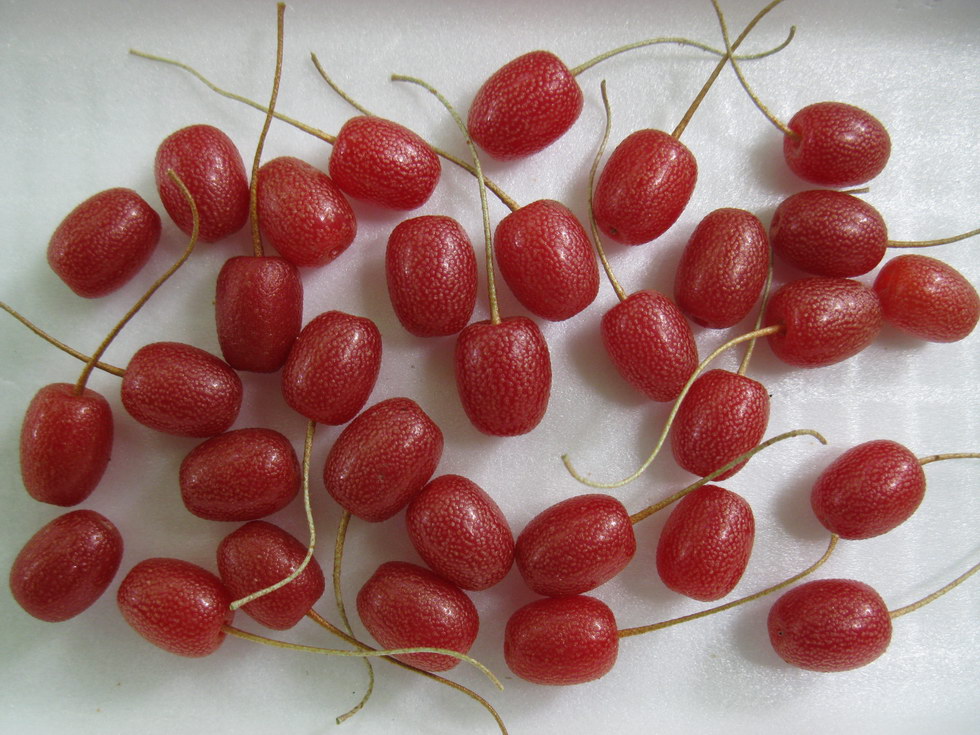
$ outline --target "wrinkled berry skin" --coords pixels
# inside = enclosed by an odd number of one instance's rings
[[[393,309],[399,321],[408,332],[419,337],[435,337],[456,334],[469,323],[477,297],[477,272],[476,257],[470,240],[458,222],[450,217],[435,215],[426,215],[405,220],[393,229],[388,240],[385,257],[386,282]]]
[[[871,180],[881,172],[887,163],[890,153],[890,137],[881,123],[867,112],[851,105],[835,102],[821,102],[804,107],[793,116],[787,126],[800,137],[784,136],[783,153],[788,166],[799,177],[817,185],[836,188],[857,186]]]
[[[925,494],[926,480],[922,467],[913,453],[897,442],[886,440],[873,440],[853,447],[836,458],[819,476],[811,491],[811,506],[817,518],[825,528],[845,539],[866,539],[883,534],[898,526],[911,516],[919,506]]]
[[[505,629],[504,654],[506,663],[514,674],[529,682],[545,685],[572,685],[588,682],[604,676],[614,666],[618,653],[618,631],[615,618],[609,607],[596,598],[582,595],[573,597],[547,598],[532,602],[516,610],[508,621]]]
[[[875,590],[861,582],[844,579],[822,579],[804,583],[783,594],[770,609],[767,622],[770,641],[776,653],[787,663],[800,668],[820,672],[847,671],[867,665],[884,653],[891,640],[892,624],[885,603]]]
[[[504,578],[513,564],[515,543],[511,528],[499,507],[487,493],[467,478],[457,475],[443,475],[430,481],[412,500],[406,509],[406,525],[411,542],[426,564],[438,574],[462,589],[474,591],[488,589]]]
[[[248,219],[249,201],[249,185],[241,155],[229,137],[217,128],[207,125],[193,125],[177,131],[166,138],[157,149],[154,171],[157,189],[166,210],[178,227],[188,235],[192,233],[193,223],[191,208],[177,184],[170,179],[167,172],[172,169],[188,189],[194,200],[200,216],[199,240],[206,242],[216,242],[242,229]]]
[[[420,491],[433,474],[441,457],[444,443],[443,433],[417,403],[407,398],[391,398],[371,406],[353,420],[339,436],[328,454],[323,473],[325,487],[334,500],[353,515],[370,522],[379,522],[394,516]]]
[[[358,116],[348,120],[337,134],[329,164],[330,177],[343,192],[352,197],[394,210],[410,210],[418,208],[428,200],[439,180],[441,169],[439,158],[428,143],[412,131],[394,122],[373,116]]]
[[[564,500],[546,509],[533,518],[518,536],[515,552],[516,565],[528,586],[538,594],[549,596],[573,596],[592,590],[617,575],[632,559],[636,550],[636,541],[629,514],[619,500],[605,494],[585,494]]]
[[[47,260],[52,269],[77,295],[87,298],[101,297],[116,290],[129,281],[146,263],[161,238],[161,218],[139,194],[128,188],[114,188],[97,193],[80,204],[65,217],[53,234],[47,248]]]
[[[980,297],[973,285],[951,266],[933,258],[916,254],[907,254],[892,258],[880,270],[873,287],[881,302],[884,319],[898,328],[921,339],[936,342],[954,342],[965,338],[972,332],[980,318]]]
[[[63,507],[76,505],[88,497],[102,478],[111,456],[114,429],[111,409],[106,399],[100,394],[86,387],[80,395],[75,395],[75,386],[66,382],[42,387],[29,404],[21,429],[20,442],[20,466],[25,489],[35,500]]]
[[[580,222],[570,210],[556,201],[538,200],[509,214],[498,225],[493,236],[493,247],[501,275],[521,304],[534,314],[549,321],[562,321],[576,315],[592,303],[598,293],[599,279],[598,266],[591,241]]]
[[[764,228],[758,218],[743,209],[724,208],[713,211],[703,218],[690,237],[677,268],[674,284],[674,295],[678,307],[698,325],[718,329],[734,326],[747,316],[759,299],[766,280],[769,264],[769,241]]]
[[[880,302],[874,291],[854,280],[840,278],[812,277],[789,282],[777,290],[770,299],[764,318],[765,326],[782,325],[782,330],[767,337],[769,345],[778,358],[787,363],[799,367],[818,367],[837,363],[860,352],[876,338],[882,325],[882,314]]]
[[[579,117],[583,104],[583,94],[574,76],[558,57],[548,51],[536,50],[523,55],[507,63],[488,78],[477,92],[468,113],[467,126],[472,140],[491,156],[500,160],[512,160],[532,155],[549,146],[566,132]]]
[[[619,144],[608,159],[596,183],[593,201],[595,220],[600,230],[613,240],[626,245],[636,245],[654,240],[669,229],[684,210],[693,192],[697,178],[697,166],[693,154],[677,139],[663,131],[646,129],[632,133]]]
[[[92,510],[76,510],[64,514],[47,523],[28,540],[13,562],[9,577],[9,584],[13,597],[24,610],[36,618],[50,622],[59,622],[72,618],[87,609],[104,593],[118,570],[123,551],[123,540],[118,530],[107,518]]]
[[[356,599],[357,610],[363,624],[383,648],[433,647],[467,653],[475,640],[479,629],[478,613],[470,598],[457,587],[425,568],[406,562],[388,562],[381,565],[360,589]],[[449,670],[460,663],[457,658],[435,653],[414,653],[394,656],[403,662],[430,672]]]

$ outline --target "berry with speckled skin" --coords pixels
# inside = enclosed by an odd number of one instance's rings
[[[233,598],[218,577],[198,565],[174,558],[149,558],[135,565],[121,582],[117,595],[117,604],[124,618],[131,627],[149,642],[174,654],[189,657],[202,657],[213,653],[222,643],[226,635],[222,628],[232,623],[234,612],[229,608]]]
[[[713,211],[701,220],[689,239],[675,273],[674,296],[678,307],[698,325],[716,329],[732,327],[746,317],[758,301],[766,281],[769,263],[769,242],[764,228],[758,218],[743,209],[724,208]]]
[[[592,590],[617,575],[632,559],[636,550],[636,541],[629,514],[619,500],[605,494],[585,494],[566,499],[546,509],[533,518],[518,536],[515,551],[515,562],[524,580],[533,591],[546,596],[571,596]]]
[[[444,443],[443,433],[418,404],[410,399],[398,397],[385,400],[371,406],[353,420],[339,436],[327,456],[323,476],[327,492],[347,511],[364,520],[374,522],[386,520],[402,509],[423,487],[433,474],[441,457]]]
[[[670,228],[685,208],[693,192],[697,178],[697,166],[693,154],[677,139],[663,131],[644,129],[633,133],[621,142],[609,157],[596,183],[593,200],[595,220],[600,230],[613,240],[623,244],[636,245],[654,240]]]
[[[330,425],[339,425],[351,420],[363,407],[374,387],[380,368],[382,349],[381,334],[372,320],[338,311],[328,311],[311,320],[301,331],[295,342],[282,372],[281,381],[284,398],[289,406],[308,419]]]
[[[161,229],[161,218],[139,194],[128,188],[113,188],[96,194],[81,203],[67,215],[54,232],[47,247],[47,260],[53,271],[79,296],[90,298],[103,296],[119,288],[133,277],[148,260],[160,239]]]
[[[273,159],[262,165],[259,171],[257,202],[257,214],[262,235],[286,260],[299,267],[318,267],[333,261],[350,246],[356,236],[357,224],[354,211],[339,187],[329,176],[308,163],[297,158],[288,156]]]
[[[358,614],[364,626],[383,648],[433,647],[467,653],[475,640],[479,629],[478,612],[469,597],[457,587],[427,569],[411,563],[394,561],[382,564],[360,589],[356,599]],[[460,662],[458,658],[434,653],[415,653],[395,656],[402,662],[430,672],[450,670]]]
[[[181,129],[167,137],[160,145],[156,153],[154,173],[158,192],[166,210],[180,229],[188,235],[193,231],[193,219],[190,207],[180,188],[166,173],[172,169],[188,189],[196,204],[200,217],[199,240],[206,242],[216,242],[240,230],[248,220],[249,200],[249,187],[244,165],[240,153],[227,135],[213,126],[198,124]]]
[[[225,537],[217,548],[217,564],[221,580],[234,599],[241,599],[277,583],[291,575],[300,565],[306,556],[308,550],[300,541],[277,526],[264,521],[251,521]],[[286,630],[296,625],[311,609],[324,592],[325,582],[322,570],[315,558],[311,558],[301,573],[289,583],[242,606],[243,611],[262,625],[275,630]]]
[[[92,510],[76,510],[62,515],[47,523],[28,540],[13,562],[9,577],[9,584],[13,597],[24,610],[36,618],[50,622],[59,622],[72,618],[90,607],[104,593],[118,570],[123,551],[123,540],[117,528],[104,516]]]
[[[533,683],[547,685],[570,685],[588,682],[604,676],[614,666],[618,653],[618,631],[615,618],[609,607],[596,598],[581,595],[572,597],[546,598],[532,602],[518,609],[508,620],[505,631],[504,648],[505,661],[514,674]]]
[[[244,428],[217,435],[196,446],[181,462],[179,476],[181,497],[187,509],[197,517],[219,521],[247,521],[264,517],[285,507],[297,494],[301,485],[300,465],[293,447],[287,438],[277,431],[261,428]]]
[[[599,274],[593,246],[583,226],[570,210],[556,201],[538,200],[513,212],[500,221],[494,233],[493,246],[501,275],[521,304],[538,317],[553,321],[562,321],[577,314],[591,304],[598,292]]]
[[[337,134],[329,164],[330,177],[343,192],[352,197],[394,210],[410,210],[418,208],[428,200],[439,180],[441,173],[441,165],[438,157],[429,144],[412,131],[394,122],[373,116],[358,116],[348,120]]]
[[[770,408],[770,397],[765,387],[757,381],[726,370],[714,369],[703,374],[693,382],[676,415],[670,433],[671,450],[677,464],[684,469],[702,477],[720,468],[757,445],[762,439],[768,424]],[[744,466],[744,462],[715,477],[718,481],[732,476]]]
[[[478,91],[468,113],[467,126],[471,139],[492,157],[502,160],[522,158],[544,149],[564,134],[579,117],[583,104],[583,94],[577,82],[563,61],[550,52],[540,50],[527,53],[507,63],[488,78]]]
[[[605,313],[601,321],[601,338],[607,353],[621,376],[635,388],[654,401],[671,401],[675,399],[698,365],[697,347],[689,323],[675,304],[667,297],[655,291],[646,290],[633,293]]]
[[[786,662],[800,668],[819,672],[846,671],[867,665],[884,653],[891,640],[892,622],[885,603],[876,591],[864,583],[845,579],[822,579],[804,583],[783,594],[770,609],[767,623],[770,641],[776,653]]]
[[[487,435],[512,436],[528,433],[538,425],[546,412],[551,389],[551,365],[548,347],[537,325],[528,318],[519,316],[502,319],[497,325],[485,320],[471,324],[458,335],[455,350],[455,375],[458,392],[466,415],[477,429]]]
[[[786,199],[777,207],[770,225],[770,235],[773,251],[786,262],[810,274],[834,277],[850,277],[864,274],[875,268],[884,256],[888,243],[887,229],[883,219],[876,209],[859,198],[846,193],[830,190],[811,190],[794,194]]]
[[[971,333],[980,319],[980,299],[975,288],[956,270],[942,261],[915,253],[893,257],[880,270],[873,287],[881,302],[884,319],[896,327],[921,339],[936,342],[953,342],[963,339]]]
[[[799,367],[819,367],[836,363],[855,355],[871,343],[879,333],[882,322],[881,304],[874,291],[857,281],[842,278],[812,277],[789,282],[777,290],[770,299],[764,318],[764,326],[781,325],[784,329],[766,337],[769,345],[778,358],[787,363]]]
[[[99,483],[110,460],[114,430],[111,409],[106,398],[87,387],[78,395],[73,384],[59,383],[42,387],[31,401],[25,414],[20,436],[20,463],[22,478],[27,492],[38,501],[60,506],[73,506],[85,500]]]
[[[473,247],[465,232],[456,220],[445,216],[427,215],[405,220],[393,229],[388,240],[385,257],[386,282],[391,303],[398,320],[407,331],[418,337],[434,337],[455,334],[464,328],[471,318],[477,295],[477,266]]]
[[[745,571],[754,541],[754,516],[747,502],[737,494],[715,485],[704,485],[682,498],[672,511],[662,530],[656,553],[656,564],[659,575],[666,586],[676,592],[701,601],[717,600],[732,591]]]
[[[811,506],[819,521],[830,531],[845,539],[866,539],[888,532],[908,519],[919,506],[925,494],[926,482],[924,471],[916,456],[902,445],[890,440],[873,440],[853,447],[836,458],[820,475],[811,490]]]
[[[443,475],[430,481],[412,500],[406,509],[406,525],[411,542],[426,564],[442,577],[463,589],[474,591],[488,589],[504,578],[513,564],[515,543],[511,528],[499,507],[485,491],[467,478],[457,475]]]
[[[784,157],[790,169],[798,176],[812,183],[830,187],[849,187],[863,184],[878,175],[886,165],[890,154],[890,137],[881,123],[867,112],[851,105],[835,102],[823,102],[810,105],[797,112],[787,125],[798,137],[786,135],[783,142]]]

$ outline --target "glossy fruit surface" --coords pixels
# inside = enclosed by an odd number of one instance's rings
[[[199,124],[183,128],[168,136],[160,145],[156,154],[154,171],[157,189],[166,210],[180,229],[189,235],[193,228],[193,219],[190,207],[181,190],[166,173],[172,169],[185,185],[195,201],[200,217],[199,239],[205,242],[216,242],[242,229],[248,219],[249,197],[249,185],[241,155],[229,137],[214,126]]]
[[[363,624],[383,648],[433,647],[467,653],[475,640],[479,629],[478,613],[470,598],[458,588],[427,569],[407,562],[386,562],[380,566],[359,591],[356,602],[358,613]],[[444,671],[454,667],[460,662],[457,658],[435,653],[418,653],[397,655],[399,660],[427,671]]]
[[[418,404],[410,399],[398,397],[382,401],[368,408],[351,422],[339,436],[327,456],[323,476],[327,491],[342,507],[361,519],[373,522],[383,521],[400,511],[422,488],[434,473],[442,454],[444,441],[442,432]]]
[[[9,584],[13,597],[26,612],[40,620],[58,622],[72,618],[90,607],[105,591],[117,572],[123,552],[123,540],[117,528],[104,516],[92,510],[76,510],[64,514],[47,523],[30,538],[15,558],[9,574]]]
[[[442,475],[431,480],[410,502],[406,511],[406,525],[411,542],[426,564],[442,577],[465,590],[481,590],[489,588],[504,578],[513,564],[515,542],[511,528],[500,508],[485,491],[467,478],[457,475]]]
[[[236,419],[242,402],[243,388],[240,378],[225,362],[205,351],[187,344],[171,342],[157,342],[142,347],[134,355],[127,366],[121,388],[122,404],[135,420],[155,430],[180,436],[209,437],[226,431]]]
[[[492,74],[479,89],[470,107],[467,122],[468,131],[474,142],[495,159],[507,160],[525,157],[544,149],[564,134],[579,117],[583,104],[583,94],[577,82],[563,61],[550,52],[538,50],[523,55],[509,62]]]
[[[582,595],[573,597],[547,598],[532,602],[518,609],[508,620],[505,631],[504,654],[507,665],[515,675],[533,683],[548,685],[570,685],[588,682],[604,676],[614,666],[618,653],[618,631],[615,618],[609,607],[596,598]]]
[[[117,289],[130,280],[148,260],[160,239],[161,229],[161,218],[144,199],[132,189],[114,188],[97,193],[80,204],[67,215],[54,232],[48,244],[47,259],[53,271],[78,295],[89,298],[103,296]]]
[[[823,672],[851,670],[871,663],[886,650],[891,638],[892,624],[885,603],[875,590],[861,582],[844,579],[822,579],[804,583],[783,594],[770,609],[767,622],[770,641],[777,654],[786,662],[803,669]]]
[[[86,387],[80,395],[75,394],[75,386],[66,382],[42,387],[31,401],[25,414],[20,433],[20,467],[25,489],[35,500],[60,506],[77,505],[88,497],[102,478],[111,456],[114,429],[111,409],[106,399],[100,394]]]
[[[538,200],[513,212],[500,221],[494,233],[493,246],[501,275],[522,305],[539,317],[553,321],[565,320],[585,309],[597,296],[599,281],[598,266],[591,241],[582,225],[568,208],[556,201]]]

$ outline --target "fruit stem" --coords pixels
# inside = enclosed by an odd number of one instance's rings
[[[748,596],[692,614],[645,626],[622,629],[618,632],[618,637],[623,638],[643,634],[711,615],[755,600],[784,588],[807,576],[824,564],[831,555],[838,542],[838,535],[832,534],[826,550],[819,560],[809,567],[796,575],[777,584]]]
[[[74,393],[78,396],[82,394],[88,379],[95,365],[121,330],[133,317],[162,285],[176,272],[192,253],[197,242],[199,232],[200,220],[199,213],[195,200],[185,185],[179,177],[172,169],[168,169],[167,174],[178,187],[190,207],[192,216],[192,230],[188,244],[182,254],[168,270],[160,276],[110,331],[91,357],[89,357],[75,385]]]
[[[311,52],[311,59],[317,71],[323,79],[334,92],[363,115],[369,117],[375,117],[375,115],[356,101],[334,82],[321,65],[316,54]]]
[[[766,306],[768,302],[773,275],[773,251],[770,246],[769,253],[769,261],[766,279],[764,284],[757,317],[754,325],[753,332],[761,329],[763,319],[765,314]],[[737,372],[738,376],[745,376],[758,339],[753,339],[749,341]]]
[[[726,53],[720,60],[711,74],[672,134],[674,138],[679,139],[699,106],[732,54],[760,20],[773,8],[783,0],[771,0],[749,23],[732,45],[726,44]],[[795,27],[791,27],[791,36],[795,31]]]
[[[458,113],[445,97],[432,86],[420,79],[397,74],[393,74],[390,80],[408,82],[419,85],[435,96],[451,115],[464,136],[472,158],[479,186],[485,244],[485,249],[488,293],[490,309],[490,323],[495,326],[501,322],[497,300],[494,275],[492,238],[486,192],[486,185],[478,153],[465,125]]]
[[[952,243],[980,234],[980,229],[973,230],[950,237],[925,241],[895,241],[889,240],[886,247],[899,248],[904,248],[927,247]]]
[[[918,459],[921,467],[932,462],[941,461],[950,459],[973,458],[980,458],[980,453],[947,453],[941,454],[932,455]]]
[[[610,483],[598,483],[588,479],[577,472],[567,454],[562,454],[561,459],[569,473],[581,483],[593,488],[610,489],[621,487],[638,478],[650,465],[659,453],[667,437],[669,431],[683,400],[686,396],[691,386],[704,369],[713,359],[726,350],[748,340],[763,336],[767,336],[783,330],[783,325],[773,325],[744,334],[730,340],[716,349],[701,362],[689,378],[678,395],[657,442],[652,452],[638,469],[631,475],[621,480]]]
[[[822,444],[826,445],[827,441],[818,431],[807,429],[800,429],[786,432],[771,438],[761,443],[752,449],[745,452],[718,469],[712,472],[674,494],[630,516],[630,521],[634,525],[675,502],[739,464],[746,461],[762,450],[774,444],[795,436],[808,435],[817,438]]]
[[[605,125],[604,134],[591,167],[588,184],[589,204],[589,220],[593,242],[599,258],[608,279],[621,303],[626,300],[627,295],[612,271],[601,242],[601,237],[596,223],[593,204],[595,175],[600,161],[604,153],[609,137],[611,126],[611,108],[607,94],[606,81],[602,80],[600,86],[602,100],[605,112]]]
[[[980,562],[966,572],[958,577],[942,588],[936,591],[916,602],[889,612],[889,616],[893,619],[901,616],[918,609],[931,602],[957,586],[966,580],[980,569]]]

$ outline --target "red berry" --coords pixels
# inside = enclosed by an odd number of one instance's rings
[[[353,420],[339,436],[328,454],[323,473],[326,490],[343,508],[361,519],[373,522],[383,521],[397,513],[418,493],[433,474],[441,457],[444,441],[442,432],[418,404],[407,398],[391,398],[371,406]]]
[[[123,405],[135,420],[155,430],[180,436],[209,437],[226,431],[236,419],[242,402],[243,388],[240,378],[225,362],[205,351],[190,345],[172,342],[156,342],[140,348],[130,360],[122,380],[121,397]]]
[[[429,199],[441,175],[441,165],[438,157],[429,144],[412,131],[394,122],[373,116],[360,116],[349,119],[337,134],[329,164],[329,172],[336,185],[348,195],[389,209],[408,210],[418,208]]]
[[[76,394],[74,384],[60,383],[47,385],[39,390],[29,405],[22,425],[20,439],[20,464],[23,481],[28,493],[38,501],[60,506],[73,506],[85,500],[99,483],[110,460],[114,430],[111,409],[105,397],[86,387],[81,394]]]
[[[354,212],[338,185],[326,174],[308,163],[297,158],[288,156],[273,159],[262,165],[259,171],[257,213],[262,234],[283,258],[299,267],[317,267],[331,262],[348,248],[356,236],[357,224]]]
[[[146,263],[160,239],[161,221],[156,211],[132,189],[114,188],[96,194],[84,201],[68,214],[52,235],[47,251],[48,263],[57,275],[78,295],[89,298],[102,296],[116,290],[131,279]]]
[[[41,528],[28,540],[13,562],[9,577],[10,588],[14,598],[25,611],[40,620],[58,622],[72,618],[90,607],[106,590],[118,570],[123,551],[123,540],[117,529],[107,518],[92,510],[76,510],[59,516]]]
[[[512,566],[514,555],[514,537],[508,522],[499,507],[489,495],[473,482],[459,475],[443,475],[430,481],[412,500],[406,509],[406,523],[411,542],[426,564],[442,577],[465,590],[485,590],[502,580]]]
[[[169,652],[188,657],[202,657],[214,652],[221,645],[226,635],[222,627],[231,624],[235,613],[229,608],[233,598],[218,577],[201,567],[183,560],[168,558],[150,558],[135,565],[120,584],[117,596],[118,606],[127,623],[149,642]]]
[[[246,521],[264,517],[285,507],[298,493],[302,481],[300,467],[295,451],[286,437],[274,430],[259,428],[244,428],[217,435],[196,446],[182,461],[179,473],[179,481],[182,500],[189,511],[198,517],[219,521]]]
[[[307,418],[320,423],[338,425],[348,422],[362,409],[374,387],[380,367],[382,348],[380,332],[372,320],[336,311],[328,311],[311,320],[301,331],[294,344],[282,372],[282,391],[287,404]]]
[[[546,412],[551,388],[551,365],[548,347],[537,325],[528,318],[519,316],[503,319],[497,325],[485,320],[471,324],[458,335],[455,350],[455,373],[457,388],[465,413],[476,428],[487,435],[512,436],[527,433],[536,427]]]
[[[493,245],[501,275],[522,305],[539,317],[553,321],[562,321],[575,315],[592,303],[598,293],[599,275],[592,244],[582,225],[570,210],[556,201],[538,200],[507,215],[498,225],[494,234]]]
[[[219,273],[216,289],[215,306],[217,333],[222,355],[233,369],[258,372],[275,372],[282,367],[302,326],[303,288],[297,268],[283,258],[259,256],[239,256],[227,260]]]
[[[508,620],[505,631],[504,654],[507,665],[515,675],[533,683],[548,685],[570,685],[588,682],[604,676],[614,666],[618,653],[618,631],[615,618],[611,610],[601,600],[581,595],[572,597],[548,598],[532,602],[518,609]]]
[[[773,605],[767,618],[770,641],[775,651],[784,661],[800,668],[822,672],[851,670],[871,663],[885,651],[891,639],[892,625],[886,605],[876,591],[864,583],[845,579],[822,579],[804,583],[783,594]]]
[[[765,230],[756,216],[742,209],[726,208],[710,212],[696,227],[685,248],[675,274],[674,293],[678,307],[698,325],[713,328],[727,328],[736,324],[746,317],[759,299],[767,277],[769,262],[769,243]]]
[[[882,534],[901,524],[913,514],[923,499],[926,486],[925,474],[917,458],[904,446],[890,440],[875,440],[858,445],[844,452],[821,473],[811,491],[811,505],[819,521],[830,531],[845,539],[865,539]]]
[[[648,129],[634,132],[619,144],[608,159],[596,183],[593,201],[595,220],[602,232],[615,241],[629,245],[643,244],[657,238],[671,227],[687,205],[696,184],[697,166],[693,155],[679,140],[662,131]]]
[[[290,576],[299,566],[307,555],[307,548],[298,540],[277,526],[264,521],[251,521],[225,537],[217,548],[217,564],[221,580],[234,599],[240,599],[273,585]],[[315,558],[311,558],[304,570],[288,584],[243,605],[240,609],[261,624],[274,630],[286,630],[296,625],[311,609],[324,592],[325,582],[322,570]]]
[[[617,575],[632,559],[636,550],[636,541],[629,514],[620,501],[608,495],[587,494],[569,498],[546,509],[532,519],[518,537],[515,549],[515,559],[517,567],[528,586],[539,594],[550,596],[571,596],[592,590]]]
[[[357,610],[363,624],[383,648],[433,647],[467,653],[475,640],[479,629],[478,613],[472,601],[459,588],[426,569],[411,563],[394,561],[382,564],[360,589],[356,599]],[[435,653],[415,653],[395,656],[405,663],[430,672],[450,670],[460,662],[457,658]]]
[[[385,268],[388,291],[395,314],[404,328],[413,335],[421,337],[446,336],[460,332],[470,320],[477,298],[477,272],[476,259],[471,242],[457,221],[449,217],[428,215],[405,220],[395,227],[388,239],[385,260]]]
[[[788,364],[800,367],[819,367],[839,362],[858,353],[871,343],[880,331],[882,320],[881,305],[874,291],[854,280],[840,278],[812,277],[789,282],[777,290],[770,299],[765,316],[765,326],[782,325],[782,330],[766,338],[777,357]]]
[[[190,207],[180,188],[166,173],[172,169],[191,193],[200,215],[199,239],[205,242],[216,242],[240,230],[248,220],[249,200],[249,185],[241,155],[229,137],[215,127],[198,124],[181,129],[167,137],[158,148],[155,161],[155,179],[160,198],[172,219],[183,232],[190,234],[193,228],[193,219]]]
[[[818,185],[832,187],[848,187],[863,184],[878,175],[886,165],[890,154],[890,139],[883,125],[874,117],[857,107],[837,102],[821,102],[804,107],[793,116],[787,126],[799,136],[785,136],[783,143],[784,157],[789,167],[797,176]]]
[[[675,399],[698,365],[697,347],[689,324],[675,304],[667,297],[655,291],[647,290],[633,293],[604,314],[601,321],[602,341],[607,353],[622,377],[639,391],[654,401],[671,401]]]
[[[884,256],[888,243],[887,229],[883,219],[873,207],[862,200],[847,193],[830,190],[811,190],[795,194],[784,200],[776,209],[770,227],[771,242],[774,252],[787,262],[800,269],[815,275],[835,277],[850,277],[864,274],[875,268]]]
[[[884,319],[900,329],[922,339],[937,342],[951,342],[961,340],[971,333],[980,318],[980,299],[975,288],[957,271],[947,264],[929,257],[915,254],[907,254],[890,259],[879,272],[873,287],[881,302]]]
[[[471,138],[492,157],[503,160],[522,158],[544,149],[564,134],[579,117],[583,104],[583,94],[575,78],[564,63],[552,53],[540,50],[527,53],[507,63],[488,78],[477,92],[469,111],[467,125]]]
[[[750,556],[754,540],[754,516],[748,503],[739,495],[715,485],[704,485],[681,499],[672,511],[664,526],[657,546],[656,563],[658,572],[665,585],[676,592],[701,601],[717,600],[732,591],[744,573]]]

